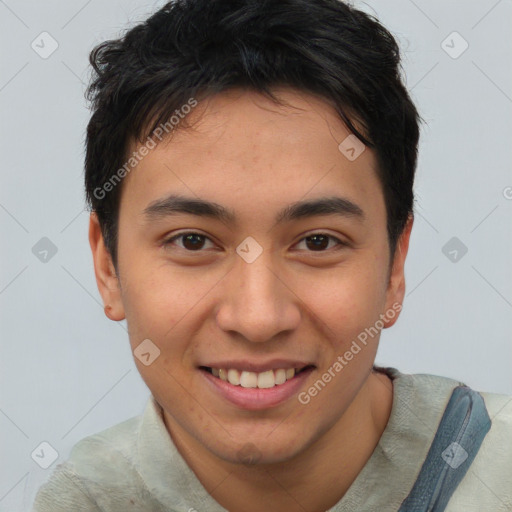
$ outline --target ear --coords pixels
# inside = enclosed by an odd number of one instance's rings
[[[389,278],[386,294],[386,308],[383,314],[384,328],[391,327],[397,320],[401,309],[405,293],[405,282],[404,267],[409,245],[410,236],[414,220],[412,215],[409,217],[405,227],[398,241]],[[391,314],[387,315],[385,314],[393,310],[393,316],[391,319]]]
[[[118,278],[109,252],[105,245],[98,218],[96,212],[91,212],[89,226],[89,241],[92,252],[96,280],[99,291],[105,305],[105,315],[112,320],[117,321],[123,320],[125,316],[121,295],[121,291]]]

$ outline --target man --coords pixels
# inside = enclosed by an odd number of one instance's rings
[[[103,43],[90,54],[96,74],[88,91],[94,110],[87,130],[86,193],[92,208],[89,235],[98,286],[110,320],[126,319],[135,362],[152,395],[143,414],[80,442],[36,497],[35,511],[282,511],[451,511],[509,510],[512,505],[512,408],[508,396],[477,392],[450,378],[427,375],[404,375],[396,369],[373,366],[381,330],[392,326],[399,316],[405,292],[404,266],[413,222],[413,188],[420,120],[399,75],[399,50],[391,34],[373,18],[337,0],[228,1],[184,0],[169,3],[120,39]]]

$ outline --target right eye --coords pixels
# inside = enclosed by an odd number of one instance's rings
[[[182,232],[173,236],[165,240],[162,245],[167,248],[173,245],[176,240],[181,239],[182,241],[182,246],[177,245],[179,248],[188,252],[199,252],[204,246],[204,240],[210,240],[207,236],[200,233],[194,232]]]

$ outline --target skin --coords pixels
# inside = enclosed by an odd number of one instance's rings
[[[319,97],[288,89],[275,90],[291,106],[280,106],[253,92],[238,90],[226,91],[200,103],[188,116],[193,128],[176,130],[170,139],[154,148],[124,180],[119,214],[118,275],[105,248],[95,213],[91,214],[89,235],[98,287],[112,320],[127,319],[132,350],[149,337],[162,353],[149,367],[134,359],[144,380],[163,410],[166,427],[182,456],[215,499],[231,512],[328,510],[342,498],[375,449],[391,414],[393,386],[388,377],[371,371],[380,338],[376,336],[305,406],[295,396],[278,406],[258,411],[241,410],[208,387],[198,365],[225,359],[267,360],[273,358],[300,359],[316,365],[301,391],[307,390],[350,346],[357,336],[403,299],[405,290],[404,267],[413,220],[409,220],[390,262],[384,199],[373,152],[369,147],[354,161],[349,161],[337,147],[350,134],[333,109]],[[174,193],[213,201],[233,210],[238,218],[235,225],[184,213],[147,221],[142,212],[151,202]],[[348,198],[364,210],[364,221],[348,216],[320,215],[274,225],[276,211],[296,201],[334,195]],[[254,262],[248,264],[235,252],[238,245],[250,235],[264,250]],[[205,235],[200,251],[192,251],[182,238],[164,247],[163,240],[190,230]],[[318,251],[307,237],[316,233],[336,237]],[[240,449],[256,454],[257,463],[249,466],[240,462]],[[399,314],[384,321],[384,328],[392,326]],[[338,247],[336,239],[349,243]]]

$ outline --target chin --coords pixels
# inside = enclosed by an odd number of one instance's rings
[[[284,463],[293,459],[310,445],[312,441],[308,442],[305,438],[298,440],[296,434],[289,431],[291,429],[284,427],[280,435],[271,430],[263,432],[259,435],[241,435],[239,439],[235,436],[229,437],[222,443],[213,446],[206,444],[207,448],[217,457],[229,463],[250,466],[257,466]],[[302,436],[304,432],[301,428]]]

